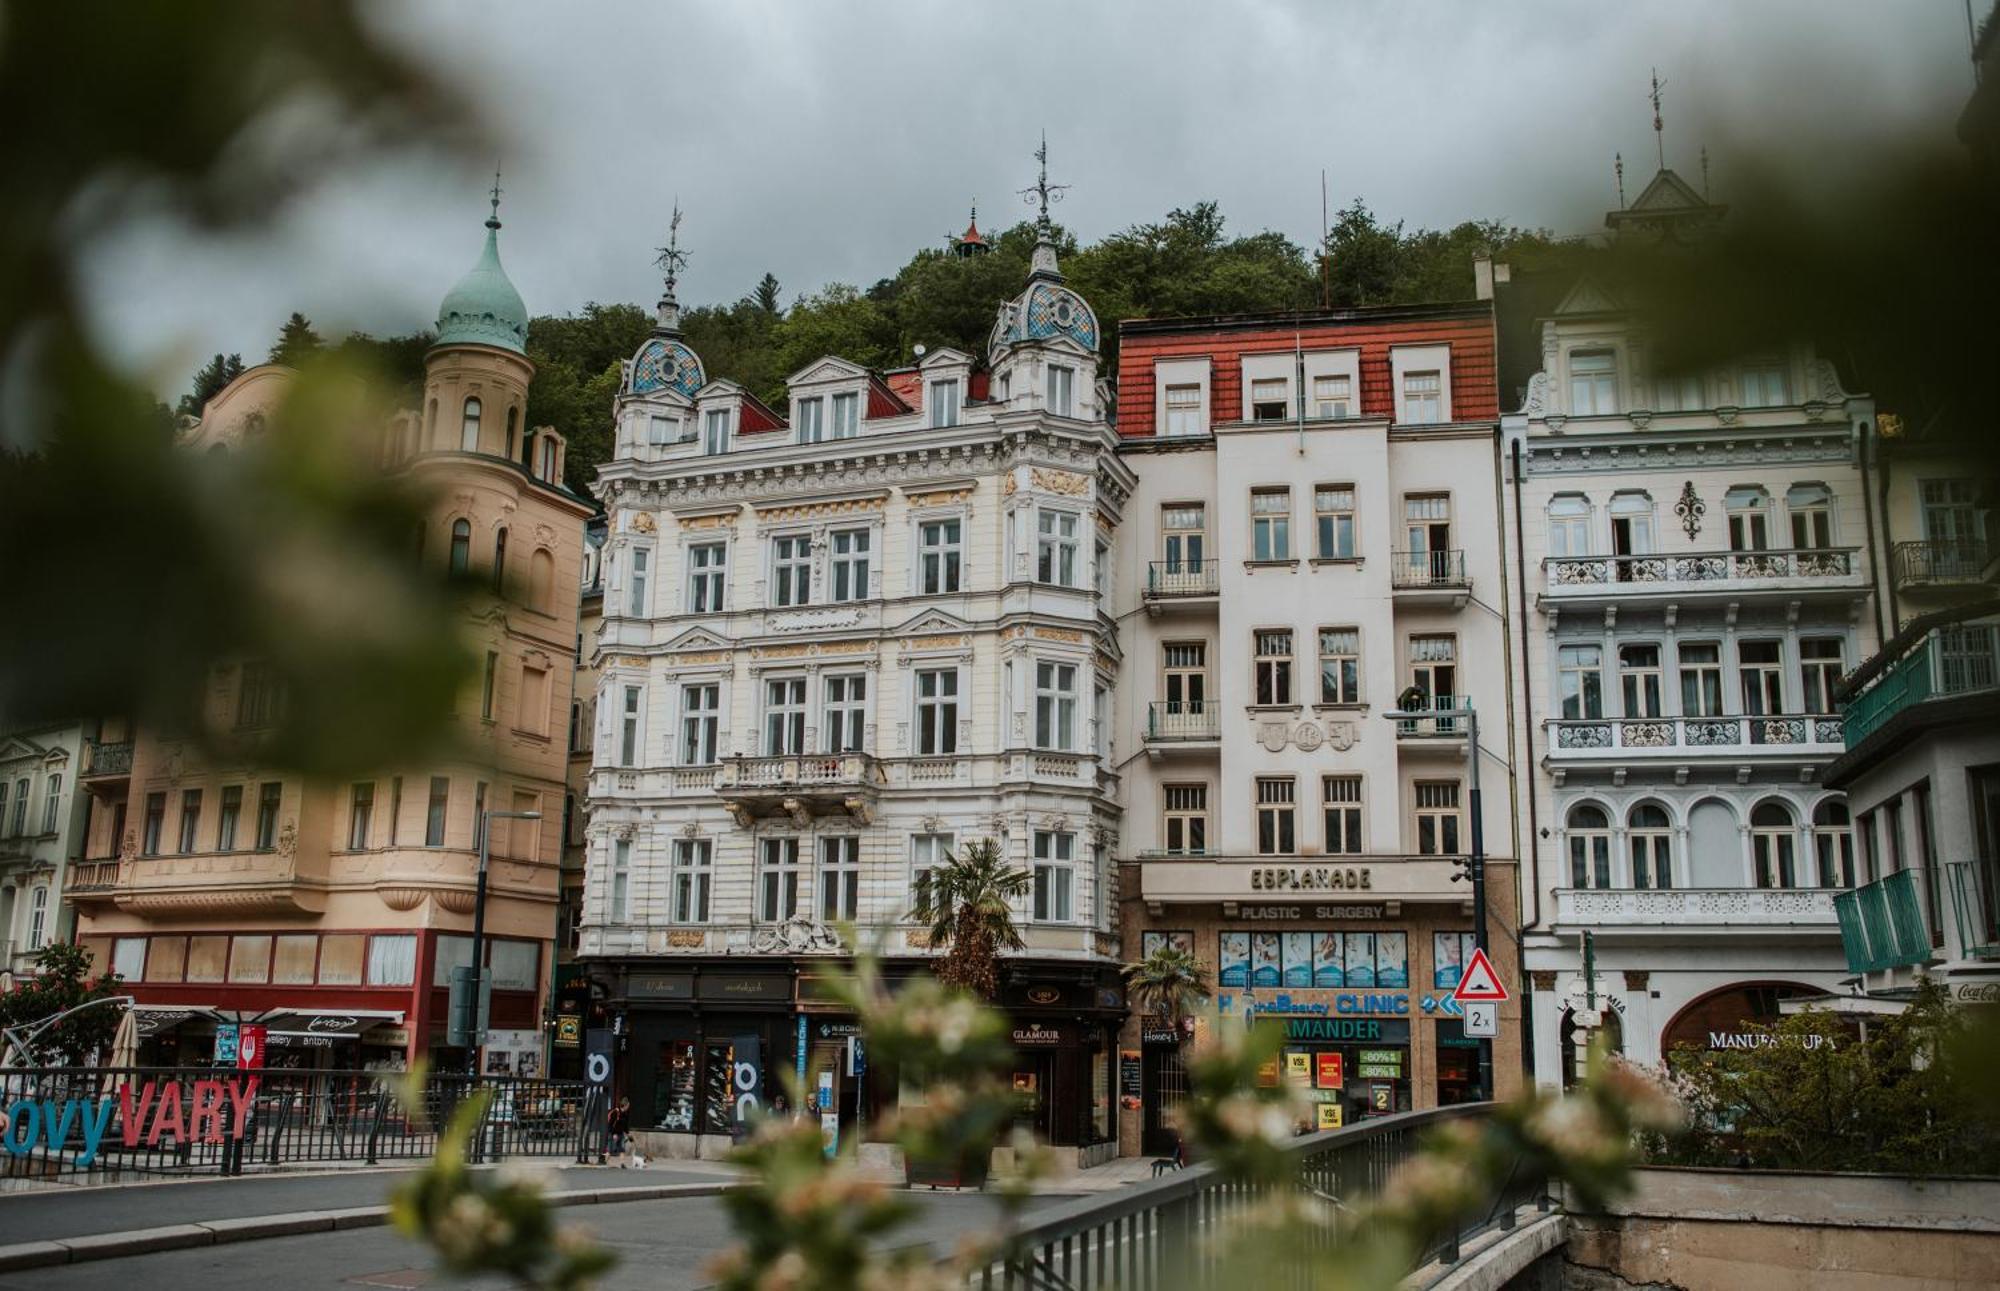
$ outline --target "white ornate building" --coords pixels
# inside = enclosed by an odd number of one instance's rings
[[[883,375],[830,356],[792,375],[782,414],[706,369],[680,335],[671,275],[656,329],[627,366],[615,409],[617,446],[597,485],[609,517],[581,955],[626,1021],[622,1075],[638,1127],[660,1131],[656,1149],[684,1154],[721,1142],[731,1123],[730,1066],[750,1061],[768,1098],[788,1070],[845,1122],[874,1122],[898,1100],[893,1073],[855,1071],[844,1049],[854,1021],[826,999],[824,983],[848,921],[889,957],[891,974],[920,971],[930,950],[908,915],[923,868],[972,840],[991,839],[1035,880],[1017,912],[1028,950],[1010,959],[1005,991],[1022,1057],[1015,1075],[1049,1141],[1099,1155],[1111,1149],[1114,1026],[1123,1013],[1115,964],[1111,851],[1117,841],[1111,704],[1118,676],[1117,637],[1098,608],[1109,546],[1133,477],[1112,450],[1095,315],[1062,281],[1046,222],[1029,283],[998,311],[985,372],[957,350],[920,351],[915,366]]]
[[[0,970],[31,971],[35,955],[51,940],[67,940],[71,918],[62,909],[62,888],[68,862],[82,858],[86,797],[77,791],[85,767],[106,757],[105,748],[92,736],[97,724],[73,724],[19,728],[0,732]],[[110,748],[109,757],[129,756],[129,744]]]
[[[1820,780],[1843,744],[1834,691],[1841,676],[1874,651],[1882,629],[1870,545],[1870,488],[1857,447],[1874,414],[1870,400],[1843,389],[1831,363],[1800,344],[1688,376],[1656,370],[1640,302],[1593,276],[1535,280],[1495,266],[1503,356],[1511,339],[1531,352],[1523,407],[1504,418],[1504,507],[1509,565],[1518,570],[1522,723],[1524,875],[1523,946],[1533,989],[1534,1065],[1539,1084],[1561,1083],[1573,1062],[1572,1020],[1590,1004],[1585,942],[1601,1021],[1628,1055],[1651,1062],[1679,1043],[1728,1044],[1743,1022],[1772,1020],[1779,998],[1832,988],[1844,974],[1833,896],[1856,880],[1846,804]],[[1690,238],[1723,213],[1664,168],[1631,206],[1607,217],[1614,237]]]

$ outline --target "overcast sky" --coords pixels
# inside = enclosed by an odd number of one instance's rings
[[[502,258],[533,313],[569,312],[592,300],[651,303],[659,287],[650,260],[677,195],[684,208],[685,304],[737,299],[768,269],[791,297],[833,281],[869,284],[962,225],[974,198],[987,228],[1020,219],[1038,130],[1048,130],[1052,181],[1073,185],[1055,214],[1085,242],[1200,199],[1218,200],[1233,232],[1273,228],[1308,246],[1318,237],[1321,168],[1335,208],[1360,195],[1382,216],[1430,226],[1489,216],[1569,233],[1594,230],[1613,201],[1612,154],[1623,152],[1630,197],[1656,165],[1647,78],[1655,66],[1664,84],[1667,163],[1698,183],[1700,146],[1723,156],[1725,130],[1829,174],[1869,136],[1915,129],[1945,135],[1972,87],[1964,0],[1671,0],[1665,3],[1228,3],[1223,0],[902,3],[758,2],[571,4],[398,0],[377,10],[384,31],[422,52],[482,105],[505,140]],[[217,349],[260,360],[287,312],[302,309],[329,335],[354,327],[389,335],[429,325],[439,297],[476,257],[490,175],[398,163],[334,175],[265,237],[211,244],[153,229],[106,250],[93,264],[93,289],[111,342],[166,394]],[[1713,195],[1727,201],[1731,175],[1718,159]]]

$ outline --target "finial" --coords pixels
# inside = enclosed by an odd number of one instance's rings
[[[678,229],[682,219],[682,213],[676,197],[670,222],[669,242],[665,247],[657,248],[656,266],[664,270],[666,296],[671,299],[674,295],[678,274],[685,266],[688,260],[688,253],[677,249]]]
[[[490,229],[498,230],[501,226],[497,213],[501,195],[503,191],[500,184],[501,174],[500,164],[496,159],[496,167],[493,186],[490,192],[490,201],[491,211],[486,226]]]
[[[1656,148],[1658,155],[1660,169],[1664,170],[1663,120],[1661,112],[1661,92],[1663,84],[1658,77],[1656,67],[1652,72],[1650,97],[1653,109],[1653,125],[1656,135]]]
[[[1038,240],[1052,242],[1052,227],[1049,216],[1049,206],[1051,202],[1060,201],[1069,185],[1052,185],[1048,182],[1046,133],[1044,129],[1041,135],[1040,144],[1034,155],[1038,162],[1038,179],[1035,186],[1021,191],[1025,201],[1039,206],[1037,225]]]
[[[1623,185],[1623,173],[1622,152],[1614,154],[1614,167],[1619,210],[1625,209],[1626,205],[1625,193]]]
[[[1702,177],[1702,195],[1704,202],[1709,201],[1709,160],[1705,145],[1700,150],[1700,161]]]

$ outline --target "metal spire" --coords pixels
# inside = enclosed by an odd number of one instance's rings
[[[500,164],[496,159],[496,167],[493,186],[490,192],[490,199],[491,211],[485,227],[498,230],[501,226],[497,213],[501,195],[503,191],[500,184],[501,174]]]
[[[1622,153],[1615,153],[1614,158],[1614,167],[1619,210],[1625,209],[1626,205],[1625,193],[1623,185],[1623,172]]]
[[[1653,125],[1656,135],[1656,146],[1659,162],[1659,169],[1664,170],[1663,121],[1661,111],[1661,92],[1663,85],[1657,75],[1657,70],[1653,69],[1651,83],[1651,101],[1653,109]]]
[[[664,271],[665,296],[671,300],[674,296],[678,274],[688,263],[688,253],[678,248],[678,230],[683,216],[676,197],[670,222],[670,233],[668,245],[657,249],[655,265]]]
[[[1061,201],[1068,185],[1052,185],[1048,182],[1046,133],[1044,129],[1041,135],[1040,144],[1034,155],[1038,162],[1038,180],[1034,186],[1020,191],[1026,202],[1039,205],[1037,228],[1038,238],[1043,241],[1052,241],[1052,227],[1049,215],[1050,202]]]
[[[1702,176],[1702,196],[1705,203],[1710,200],[1709,185],[1709,160],[1705,145],[1701,148],[1700,161]]]

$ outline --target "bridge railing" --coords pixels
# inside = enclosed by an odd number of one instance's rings
[[[1218,1240],[1268,1193],[1222,1175],[1213,1164],[1197,1164],[1149,1182],[1038,1211],[1033,1221],[1015,1231],[1003,1257],[973,1273],[970,1284],[982,1288],[1059,1288],[1146,1291],[1157,1287],[1210,1287],[1224,1274]],[[1285,1149],[1296,1164],[1294,1185],[1325,1204],[1325,1221],[1307,1242],[1308,1257],[1330,1253],[1339,1240],[1338,1215],[1378,1193],[1397,1168],[1416,1154],[1422,1134],[1448,1122],[1489,1117],[1492,1104],[1473,1104],[1369,1119],[1355,1126],[1301,1136]],[[1511,1227],[1519,1207],[1550,1204],[1543,1178],[1522,1176],[1510,1179],[1456,1229],[1437,1237],[1418,1264],[1456,1263],[1461,1243],[1488,1229]],[[1310,1270],[1299,1268],[1297,1286],[1310,1286]]]

